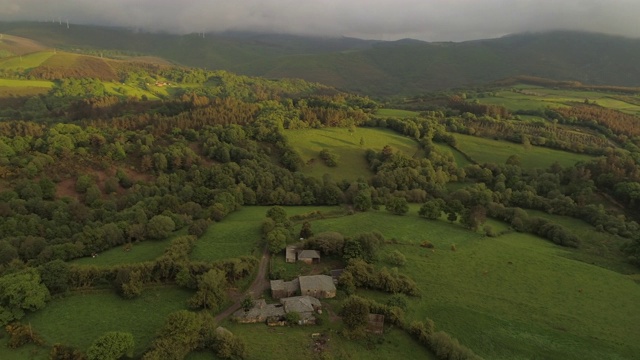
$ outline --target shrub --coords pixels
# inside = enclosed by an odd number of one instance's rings
[[[396,250],[395,250],[387,255],[387,262],[388,262],[393,265],[400,266],[404,266],[406,262],[406,258],[400,251]]]
[[[285,319],[288,324],[291,325],[298,325],[301,317],[300,318],[300,314],[294,311],[290,311],[285,315]]]

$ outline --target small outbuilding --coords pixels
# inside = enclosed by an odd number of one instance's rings
[[[300,315],[299,325],[315,324],[316,319],[314,315],[316,312],[321,313],[321,304],[318,299],[308,296],[298,296],[294,297],[279,299],[284,308],[285,313],[295,312]]]
[[[297,257],[299,262],[300,261],[305,262],[305,263],[310,264],[318,264],[320,261],[320,254],[318,251],[314,250],[303,250],[299,252]]]
[[[285,261],[288,263],[294,263],[298,260],[297,255],[298,250],[295,246],[291,246],[291,245],[286,247],[285,252]]]
[[[336,287],[331,276],[325,275],[314,275],[310,276],[299,276],[299,283],[300,291],[302,296],[310,296],[321,299],[324,298],[332,298],[336,296]]]
[[[271,294],[273,299],[279,299],[294,296],[298,294],[300,290],[300,284],[299,279],[295,279],[287,282],[282,280],[270,280]]]

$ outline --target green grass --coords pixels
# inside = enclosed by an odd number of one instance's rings
[[[155,241],[150,240],[136,243],[133,244],[130,251],[125,251],[124,246],[120,246],[110,249],[99,254],[96,258],[88,257],[80,258],[72,261],[73,264],[84,265],[109,266],[137,263],[148,261],[152,261],[163,254],[166,247],[170,245],[171,240],[179,236],[186,235],[186,228],[175,233],[166,239]]]
[[[0,69],[12,70],[23,69],[29,69],[34,68],[39,66],[51,57],[55,53],[46,51],[48,52],[39,52],[21,56],[17,56],[0,60]]]
[[[158,94],[140,88],[129,84],[125,84],[110,82],[103,82],[104,86],[110,94],[121,96],[136,97],[140,98],[144,95],[151,100],[159,100],[162,95],[167,95],[165,89],[158,88]]]
[[[199,260],[212,261],[239,257],[239,256],[255,254],[261,243],[261,225],[266,216],[266,213],[270,207],[266,206],[252,206],[250,207],[244,207],[240,210],[230,214],[222,221],[211,225],[207,230],[197,241],[192,254],[193,260]],[[285,207],[288,216],[307,213],[317,210],[325,212],[335,211],[338,207],[313,207],[295,206],[293,207]]]
[[[583,262],[571,259],[575,254],[548,241],[528,234],[507,233],[496,238],[488,238],[444,221],[428,221],[417,217],[415,204],[407,216],[393,216],[383,211],[362,213],[340,218],[313,221],[312,226],[313,232],[338,231],[351,235],[364,231],[379,230],[388,239],[394,236],[401,243],[387,245],[383,251],[400,250],[407,258],[407,264],[400,271],[416,280],[422,292],[421,298],[411,298],[406,319],[419,319],[432,318],[440,329],[448,332],[480,355],[488,359],[599,359],[610,358],[633,359],[640,350],[640,329],[637,325],[640,321],[640,287],[633,281],[634,275],[625,275]],[[420,240],[430,240],[435,246],[434,250],[419,247]],[[507,225],[491,220],[491,225],[499,232],[507,229]],[[575,219],[562,218],[557,222],[567,224]],[[449,250],[452,243],[456,244],[456,252]]]
[[[369,170],[364,154],[367,149],[381,150],[385,145],[389,145],[393,148],[411,157],[422,153],[416,141],[388,130],[365,128],[357,128],[353,134],[344,128],[323,128],[321,129],[287,130],[285,133],[290,143],[300,154],[306,164],[301,170],[304,174],[320,178],[326,173],[332,175],[335,180],[355,180],[360,177],[369,178],[374,174]],[[337,167],[327,167],[319,157],[319,152],[326,148],[339,156]],[[365,145],[359,145],[362,138]]]
[[[546,168],[556,162],[565,167],[572,166],[579,161],[588,161],[595,158],[588,155],[568,152],[541,147],[531,146],[527,149],[524,145],[498,140],[489,139],[460,134],[455,134],[457,141],[457,148],[479,163],[489,163],[504,164],[510,155],[518,155],[521,160],[521,166],[528,169],[539,168]]]
[[[328,320],[321,326],[271,328],[263,324],[240,324],[228,323],[224,325],[232,332],[245,340],[248,354],[246,360],[259,359],[305,359],[320,358],[313,350],[313,340],[311,334],[316,333],[328,333],[330,338],[328,345],[324,353],[328,358],[358,360],[381,359],[437,359],[427,349],[415,341],[406,333],[397,329],[386,329],[380,344],[367,345],[364,341],[349,341],[336,332],[340,327],[338,323],[330,323]],[[191,356],[187,359],[199,359],[204,357]]]
[[[573,359],[634,358],[640,349],[639,336],[640,309],[636,306],[640,298],[640,287],[625,276],[599,267],[567,259],[565,251],[542,239],[526,234],[513,233],[496,238],[477,239],[458,246],[456,251],[438,251],[425,257],[418,249],[399,248],[408,259],[404,272],[416,280],[424,294],[421,299],[413,300],[407,315],[411,318],[431,317],[441,329],[449,332],[480,355],[489,358],[527,359],[536,357],[548,359]]]
[[[146,288],[140,297],[132,300],[124,300],[110,290],[94,291],[83,294],[79,293],[51,301],[45,308],[26,317],[22,322],[30,323],[35,331],[43,337],[47,344],[63,343],[85,350],[95,339],[109,331],[120,331],[133,333],[135,341],[135,352],[138,356],[149,346],[157,331],[164,322],[165,318],[169,313],[186,308],[186,301],[191,293],[171,286]]]
[[[53,87],[53,82],[41,80],[28,80],[6,79],[0,79],[0,87],[29,87],[44,88],[49,89]]]
[[[386,117],[393,117],[404,118],[415,117],[419,116],[419,112],[405,110],[397,109],[389,109],[383,108],[385,109],[378,109],[375,114],[379,116]]]
[[[479,102],[484,104],[501,105],[512,111],[521,110],[533,110],[542,109],[546,107],[559,107],[570,106],[577,102],[580,103],[587,99],[591,102],[595,101],[598,105],[632,114],[636,114],[640,113],[640,106],[616,98],[610,93],[605,92],[559,89],[531,86],[524,88],[520,86],[513,86],[525,92],[523,93],[507,90],[497,91],[493,97],[478,98]]]
[[[438,143],[434,143],[435,147],[442,153],[448,153],[452,154],[458,167],[463,167],[474,164],[466,158],[465,155],[458,150],[446,144]]]
[[[629,241],[629,240],[604,232],[599,232],[591,225],[581,220],[567,216],[554,215],[539,211],[527,209],[527,213],[531,216],[536,216],[548,219],[558,224],[563,226],[577,236],[581,241],[581,245],[579,249],[567,251],[565,255],[569,258],[600,266],[624,274],[634,274],[638,273],[638,269],[626,261],[626,256],[620,249],[622,245]]]

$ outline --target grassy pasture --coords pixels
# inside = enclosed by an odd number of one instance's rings
[[[473,163],[466,158],[463,153],[462,153],[458,150],[446,144],[438,143],[434,143],[435,147],[442,153],[448,153],[452,154],[458,167],[465,167],[465,166],[473,164]]]
[[[85,294],[78,293],[51,301],[44,309],[29,315],[24,319],[24,323],[30,323],[35,331],[43,337],[47,344],[62,343],[74,346],[84,350],[98,337],[109,331],[120,331],[133,333],[135,341],[135,352],[138,356],[147,348],[169,313],[186,308],[186,301],[191,294],[187,291],[170,286],[146,288],[140,297],[132,300],[124,300],[110,290],[98,291],[92,291]]]
[[[448,332],[486,359],[598,359],[609,358],[632,359],[640,350],[640,328],[636,325],[640,320],[640,309],[636,305],[640,299],[640,289],[630,276],[572,259],[574,254],[543,239],[527,234],[507,233],[495,238],[488,238],[442,220],[428,221],[417,217],[415,204],[407,216],[394,216],[383,211],[362,213],[338,218],[313,221],[312,228],[315,233],[332,230],[351,235],[364,231],[379,230],[387,239],[395,237],[400,243],[387,245],[383,251],[400,250],[407,258],[407,265],[400,270],[416,280],[422,292],[422,298],[411,298],[407,319],[433,318],[439,328]],[[417,246],[421,240],[430,240],[435,246],[434,251]],[[507,225],[491,220],[491,225],[499,232],[507,229]],[[451,243],[456,243],[456,252],[450,250]],[[568,219],[560,219],[558,223],[568,223]]]
[[[212,261],[237,257],[245,255],[251,255],[257,251],[261,242],[261,225],[269,208],[268,206],[253,206],[249,207],[245,207],[240,210],[230,214],[221,222],[212,224],[202,236],[197,241],[192,254],[192,259],[199,260]],[[338,207],[313,207],[296,206],[285,208],[287,212],[288,216],[307,213],[312,211],[319,210],[325,212],[335,211]]]
[[[526,359],[532,358],[559,359],[576,359],[633,358],[640,350],[637,340],[640,334],[637,324],[640,319],[640,309],[635,305],[640,299],[640,287],[626,276],[592,265],[567,259],[565,251],[546,241],[527,234],[512,233],[495,238],[487,238],[466,242],[455,251],[437,251],[426,256],[416,249],[396,246],[408,259],[404,272],[416,280],[423,292],[423,298],[412,300],[407,315],[411,318],[432,317],[439,327],[459,338],[461,342],[485,358]]]
[[[605,92],[559,89],[531,86],[524,87],[520,86],[515,86],[523,92],[516,92],[508,90],[497,91],[493,97],[478,98],[479,102],[484,104],[501,105],[512,111],[519,110],[532,110],[541,109],[547,107],[558,107],[569,106],[573,103],[580,103],[587,99],[590,101],[595,101],[598,105],[632,114],[640,114],[640,106],[616,98],[612,94]]]
[[[395,109],[381,108],[383,109],[378,109],[375,114],[379,116],[386,117],[391,117],[404,118],[415,117],[419,116],[419,112],[404,110],[399,109]]]
[[[53,87],[53,82],[49,81],[41,80],[30,80],[8,79],[0,79],[0,87],[5,87],[22,88],[26,87],[41,88],[49,89]]]
[[[568,229],[581,239],[581,244],[580,249],[568,251],[565,256],[569,258],[600,266],[623,274],[634,274],[638,273],[638,269],[625,261],[627,259],[620,249],[620,247],[629,240],[604,232],[599,232],[591,225],[581,220],[567,216],[553,215],[540,211],[527,209],[527,213],[531,216],[536,216],[548,219],[563,226]]]
[[[26,55],[18,56],[7,58],[0,60],[0,69],[12,70],[23,69],[29,69],[37,67],[42,64],[55,54],[48,51],[44,51]]]
[[[161,98],[155,92],[151,92],[129,84],[125,84],[110,82],[103,82],[104,86],[110,94],[121,96],[123,95],[132,97],[136,97],[140,98],[145,94],[149,100],[158,100]],[[166,96],[166,90],[159,88],[157,89],[161,96],[163,91]]]
[[[521,159],[521,166],[528,169],[539,168],[547,168],[556,161],[563,166],[572,166],[579,161],[588,161],[594,158],[588,155],[568,152],[541,147],[531,146],[528,150],[522,145],[505,141],[489,139],[460,134],[455,134],[458,149],[479,163],[505,163],[509,156],[514,155],[518,155]]]
[[[321,178],[325,173],[332,175],[335,180],[347,179],[354,180],[360,177],[368,178],[374,174],[369,169],[364,154],[367,149],[381,150],[385,145],[389,145],[393,148],[409,156],[413,156],[421,153],[416,141],[388,130],[368,128],[358,128],[352,133],[343,128],[323,128],[321,129],[287,130],[285,133],[290,143],[300,154],[306,164],[301,171],[307,175]],[[319,157],[319,152],[326,148],[339,156],[337,167],[327,167]],[[364,145],[360,145],[360,139],[364,139]]]
[[[397,329],[386,330],[381,343],[368,345],[361,341],[357,342],[348,340],[335,333],[340,327],[339,322],[332,323],[327,319],[322,326],[276,328],[268,327],[263,324],[242,324],[228,323],[224,324],[230,331],[244,339],[247,345],[247,360],[258,359],[302,359],[323,358],[356,360],[383,359],[423,359],[427,360],[436,359],[427,349],[415,341],[406,333]],[[324,352],[325,357],[320,357],[313,351],[313,344],[312,333],[329,333],[330,340]],[[203,353],[189,355],[187,359],[192,360],[211,358]]]
[[[171,240],[177,236],[187,234],[184,230],[166,239],[155,241],[150,240],[132,244],[131,251],[125,251],[124,246],[120,246],[104,251],[94,258],[90,257],[79,258],[72,261],[73,264],[82,265],[110,266],[143,262],[147,261],[151,261],[162,255],[166,247],[170,245]]]

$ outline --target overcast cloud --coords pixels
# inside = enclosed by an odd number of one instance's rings
[[[180,33],[243,30],[329,36],[349,36],[370,39],[394,40],[407,37],[430,41],[457,41],[497,37],[512,33],[561,29],[582,30],[640,37],[640,0],[635,0],[0,0],[0,20],[68,21],[72,23],[126,26],[151,31],[165,31]]]

